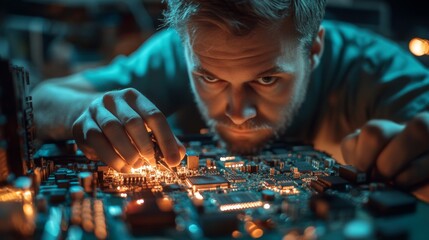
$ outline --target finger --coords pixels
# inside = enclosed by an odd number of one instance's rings
[[[87,118],[84,123],[82,131],[83,133],[83,140],[88,146],[92,148],[98,157],[109,166],[117,171],[124,172],[129,172],[131,168],[127,163],[127,162],[122,159],[109,142],[106,138],[102,131],[98,126],[97,123],[90,118]]]
[[[125,128],[128,135],[130,137],[135,148],[137,148],[139,155],[154,166],[155,162],[153,143],[150,138],[143,120],[138,113],[136,113],[124,100],[120,100],[116,103],[118,106],[116,109],[116,115],[119,120]],[[135,168],[141,167],[145,162],[139,158],[133,165],[134,169]]]
[[[84,115],[81,115],[73,124],[72,129],[72,133],[75,140],[75,142],[79,149],[83,152],[87,159],[95,161],[100,159],[99,158],[96,154],[94,150],[85,143],[83,136],[83,128],[84,120],[83,122]]]
[[[346,164],[352,164],[355,162],[356,148],[360,132],[360,129],[357,129],[356,131],[348,135],[342,140],[341,145],[341,150],[343,157],[344,160]]]
[[[182,160],[185,157],[186,153],[186,149],[185,147],[177,137],[175,135],[175,137],[179,150],[180,159]]]
[[[397,175],[394,179],[395,184],[400,187],[403,188],[409,188],[420,183],[428,180],[429,178],[429,153],[425,153],[412,161],[408,164],[406,168]]]
[[[404,127],[391,121],[383,120],[371,120],[363,127],[362,127],[360,136],[357,144],[356,151],[356,155],[355,162],[352,164],[362,171],[367,171],[374,167],[380,154],[386,146]]]
[[[369,171],[375,164],[379,155],[385,147],[398,132],[400,132],[403,127],[401,125],[385,120],[371,120],[361,128],[359,132],[351,135],[350,138],[345,137],[350,143],[346,142],[344,147],[349,149],[344,150],[343,155],[349,154],[349,156],[344,156],[347,163],[352,165],[362,171]]]
[[[171,166],[175,166],[179,164],[181,159],[180,158],[179,147],[175,137],[171,130],[166,118],[160,110],[151,102],[147,98],[142,95],[138,93],[127,94],[128,101],[127,102],[136,104],[130,104],[131,107],[136,110],[150,129],[151,129],[155,137],[163,155],[166,160],[167,164]],[[129,99],[131,98],[135,98],[135,100]]]
[[[133,165],[140,158],[139,154],[137,150],[133,145],[121,122],[107,109],[105,107],[113,109],[114,112],[115,104],[111,98],[104,96],[102,106],[97,106],[92,112],[93,117],[98,125],[113,147],[128,163],[128,164]]]
[[[413,192],[414,195],[419,199],[427,203],[429,203],[429,183],[426,184],[420,187],[414,191]]]
[[[408,163],[410,161],[418,157],[428,150],[429,128],[429,113],[424,113],[417,116],[407,123],[405,127],[401,133],[397,135],[381,153],[377,162],[377,167],[380,174],[388,178],[391,178],[400,172]]]

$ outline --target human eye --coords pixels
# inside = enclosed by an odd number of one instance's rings
[[[267,86],[274,84],[279,78],[274,76],[264,76],[266,77],[261,77],[255,80],[258,84],[262,85]]]
[[[219,79],[209,75],[199,75],[198,77],[202,80],[209,83],[214,83],[219,82]]]

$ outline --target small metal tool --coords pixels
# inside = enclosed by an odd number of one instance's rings
[[[166,163],[163,155],[161,150],[153,133],[151,132],[149,132],[151,139],[151,140],[153,143],[154,149],[155,159],[157,166],[161,166],[172,173],[172,174],[177,175],[177,168],[175,167],[171,167]]]

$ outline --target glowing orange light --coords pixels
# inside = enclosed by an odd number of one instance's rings
[[[144,199],[139,199],[135,202],[139,205],[142,205],[144,203]]]
[[[250,233],[250,234],[252,238],[258,238],[262,237],[264,232],[263,231],[262,229],[258,228],[254,230]]]
[[[420,38],[413,38],[409,43],[409,48],[410,52],[417,56],[429,55],[429,40],[424,39]]]
[[[28,216],[32,217],[34,214],[34,210],[32,205],[30,204],[24,204],[23,207],[23,211],[26,216]]]
[[[240,231],[236,230],[232,232],[232,237],[235,238],[241,238],[242,237],[242,233]]]
[[[195,192],[194,194],[195,198],[200,199],[200,200],[204,199],[204,198],[200,192]]]

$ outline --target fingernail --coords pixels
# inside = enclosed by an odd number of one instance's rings
[[[143,160],[139,158],[133,165],[133,168],[140,168],[144,163],[144,161]]]
[[[168,162],[169,166],[176,166],[180,163],[180,159],[181,160],[179,155],[177,154],[173,154],[171,155],[170,155],[167,162]]]
[[[125,166],[121,168],[121,172],[126,173],[132,172],[131,171],[131,166],[127,165],[125,165]]]

